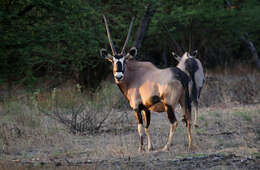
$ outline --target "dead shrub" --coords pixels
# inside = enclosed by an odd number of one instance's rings
[[[101,87],[97,89],[95,93],[91,96],[80,92],[80,87],[73,88],[67,89],[55,89],[50,93],[46,95],[50,95],[40,98],[46,98],[46,100],[37,100],[38,104],[37,104],[40,111],[56,119],[67,127],[73,134],[77,133],[82,134],[89,133],[95,133],[101,129],[110,114],[116,106],[119,108],[125,108],[124,100],[122,100],[122,96],[120,97],[117,96],[119,90],[114,87],[114,84],[108,83],[104,83]],[[42,94],[37,94],[37,96],[42,96]]]

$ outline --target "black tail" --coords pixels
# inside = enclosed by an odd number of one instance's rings
[[[197,63],[195,59],[194,58],[190,58],[186,60],[185,63],[185,68],[189,74],[192,82],[191,94],[191,98],[192,102],[197,103],[198,103],[197,100],[197,96],[198,94],[195,79],[195,73],[199,68]]]
[[[198,99],[197,94],[198,96],[197,91],[197,86],[195,80],[194,74],[190,74],[192,83],[191,94],[191,99],[192,101],[190,102],[194,102],[195,106],[198,102],[197,99]]]
[[[185,103],[186,107],[191,114],[191,100],[189,92],[188,83],[187,84],[185,87]]]
[[[188,82],[184,84],[185,94],[185,112],[187,112],[188,110],[189,114],[191,114],[192,110],[191,109],[191,98],[190,97],[188,85],[189,81]],[[186,128],[188,124],[186,123],[188,123],[187,120],[186,113],[185,115],[182,116],[184,116],[182,122],[183,120],[186,124]]]
[[[189,78],[187,74],[178,68],[176,67],[175,67],[171,68],[171,69],[174,74],[174,77],[181,82],[182,85],[185,90],[185,106],[191,113],[191,101],[189,93],[189,87],[188,87],[190,79]]]

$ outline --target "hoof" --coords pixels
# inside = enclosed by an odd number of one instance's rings
[[[188,152],[192,152],[196,150],[196,148],[192,145],[188,147]]]
[[[166,146],[161,150],[165,152],[169,151],[169,147],[167,146]]]
[[[153,151],[153,147],[151,146],[152,147],[148,147],[147,150],[148,152]]]
[[[187,119],[184,118],[183,117],[182,122],[186,124],[186,128],[187,126]]]
[[[199,125],[197,124],[192,125],[195,127],[193,128],[199,128]]]
[[[144,151],[143,147],[139,147],[138,150],[139,152],[143,152]]]

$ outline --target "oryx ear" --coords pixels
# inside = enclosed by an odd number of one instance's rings
[[[134,59],[137,55],[137,48],[136,47],[132,47],[129,51],[128,54],[129,52],[129,56],[130,54]]]
[[[192,57],[196,58],[198,54],[198,50],[194,50],[191,54]]]
[[[100,56],[105,59],[106,59],[111,62],[113,61],[113,56],[112,55],[108,53],[106,49],[102,48],[100,51]]]

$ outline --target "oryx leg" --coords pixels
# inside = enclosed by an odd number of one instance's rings
[[[186,104],[185,99],[185,95],[184,95],[181,97],[180,104],[183,111],[183,120],[186,124],[188,135],[188,144],[189,142],[188,146],[190,150],[192,144],[191,131],[191,107],[190,110]]]
[[[188,120],[187,121],[187,127],[188,135],[188,139],[189,143],[188,147],[190,150],[192,145],[191,132],[191,123],[190,122],[192,121]]]
[[[166,151],[168,150],[172,142],[172,138],[174,134],[176,128],[178,124],[178,123],[173,110],[171,106],[169,105],[165,105],[165,110],[167,114],[170,124],[170,131],[167,143],[164,147],[163,150]]]
[[[136,117],[136,119],[138,123],[138,127],[139,141],[139,151],[142,151],[143,149],[143,123],[141,111],[140,109],[134,109],[134,113]]]
[[[194,101],[195,111],[194,121],[193,126],[197,128],[198,127],[199,127],[197,123],[198,113],[198,101]]]
[[[143,111],[144,115],[145,127],[145,132],[147,137],[148,143],[147,141],[148,145],[147,149],[148,151],[152,150],[152,145],[149,132],[149,128],[148,130],[150,124],[150,120],[151,114],[149,110],[148,109],[144,109],[144,113]]]

